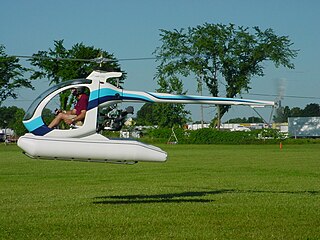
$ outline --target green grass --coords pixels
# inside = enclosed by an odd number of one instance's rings
[[[169,161],[163,164],[151,163],[141,163],[134,165],[121,165],[94,163],[42,160],[33,160],[23,155],[16,145],[0,146],[0,239],[7,239],[320,239],[320,147],[317,143],[308,145],[284,145],[281,151],[278,145],[164,145],[160,146],[169,153]]]

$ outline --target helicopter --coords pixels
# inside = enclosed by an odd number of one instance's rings
[[[139,162],[165,162],[167,159],[167,153],[158,147],[129,139],[114,139],[108,138],[100,134],[101,129],[112,130],[110,131],[120,130],[128,114],[133,114],[133,106],[128,107],[124,110],[118,110],[113,107],[119,103],[126,102],[169,103],[194,104],[235,105],[244,105],[255,107],[275,106],[275,102],[269,101],[231,98],[188,95],[177,95],[165,93],[126,90],[108,83],[108,79],[119,78],[122,76],[122,72],[109,72],[98,70],[94,70],[89,76],[84,79],[78,79],[66,81],[58,84],[50,88],[36,98],[27,111],[23,120],[23,123],[29,132],[19,138],[18,145],[26,155],[32,158],[66,160],[73,160],[93,162],[102,162],[132,164]],[[64,91],[80,87],[88,89],[89,93],[89,100],[86,115],[82,125],[66,129],[49,128],[42,118],[42,112],[49,102],[56,96]],[[99,124],[100,113],[102,109],[109,109],[109,111],[105,116],[105,120],[103,125]]]

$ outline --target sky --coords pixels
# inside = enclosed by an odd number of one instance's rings
[[[171,30],[192,27],[206,23],[233,24],[250,28],[257,26],[263,30],[270,28],[279,36],[287,36],[294,44],[291,48],[299,50],[298,56],[294,59],[295,69],[276,68],[272,63],[265,62],[265,76],[252,78],[250,94],[242,94],[243,98],[267,100],[273,101],[276,97],[267,95],[278,95],[280,85],[285,89],[282,105],[302,108],[311,103],[319,103],[320,75],[320,66],[319,62],[320,50],[319,42],[320,38],[320,1],[316,0],[205,0],[163,0],[159,1],[149,0],[121,0],[117,1],[105,0],[57,0],[53,1],[33,0],[1,0],[0,27],[0,44],[5,45],[7,55],[31,55],[41,50],[47,50],[53,47],[54,40],[64,40],[64,44],[68,48],[77,43],[83,43],[87,46],[93,46],[112,53],[118,59],[127,58],[153,57],[154,50],[161,45],[160,38],[160,29]],[[157,85],[154,76],[156,72],[157,63],[153,60],[127,61],[120,62],[121,68],[128,73],[124,88],[130,90],[155,91]],[[18,90],[19,99],[9,99],[5,101],[4,106],[18,106],[26,110],[35,98],[48,88],[48,79],[43,79],[33,83],[36,90]],[[253,110],[247,107],[235,106],[223,117],[224,121],[231,118],[257,116]],[[184,85],[189,94],[196,94],[196,84],[193,78]],[[200,106],[187,106],[192,112],[192,120],[200,120]],[[205,108],[204,120],[208,121],[214,116],[215,108]],[[266,118],[272,112],[270,108],[261,110],[260,114]],[[21,64],[28,64],[25,60]],[[267,96],[256,95],[262,94]]]

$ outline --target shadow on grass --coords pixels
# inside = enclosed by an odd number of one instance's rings
[[[174,203],[193,202],[204,203],[213,202],[214,200],[202,198],[209,195],[213,195],[229,193],[254,193],[261,194],[259,193],[276,194],[296,194],[300,195],[304,194],[313,195],[319,195],[320,191],[283,191],[261,190],[246,190],[224,189],[219,190],[209,191],[186,192],[178,193],[159,194],[149,195],[125,195],[109,196],[105,196],[95,197],[94,204],[131,204],[154,203]]]

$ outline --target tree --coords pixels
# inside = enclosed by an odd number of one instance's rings
[[[253,117],[248,117],[247,123],[263,123],[264,121],[262,118],[258,117],[257,117],[251,116]]]
[[[28,79],[24,77],[24,74],[30,70],[19,64],[19,59],[15,57],[8,56],[5,52],[5,47],[2,45],[0,45],[0,107],[4,101],[10,97],[16,99],[17,97],[15,90],[23,87],[33,89],[31,83]]]
[[[252,33],[246,28],[241,26],[237,27],[233,24],[226,25],[205,23],[204,25],[185,29],[171,31],[165,30],[161,30],[160,38],[161,36],[162,45],[156,49],[154,53],[157,59],[160,63],[157,69],[156,79],[157,77],[159,82],[166,81],[168,85],[172,84],[170,79],[174,78],[181,79],[188,76],[194,76],[198,84],[203,80],[212,96],[217,96],[223,91],[219,88],[222,84],[226,93],[226,97],[232,98],[244,91],[248,92],[250,88],[250,81],[253,76],[264,76],[264,67],[263,62],[270,61],[274,63],[276,67],[283,66],[289,68],[295,68],[291,60],[297,56],[297,51],[290,48],[293,45],[287,36],[276,36],[271,28],[263,31],[258,27],[254,27]],[[220,106],[220,114],[216,114],[221,118],[228,110],[231,106]]]
[[[56,40],[54,43],[54,48],[47,51],[38,51],[38,53],[34,54],[32,59],[30,60],[32,65],[40,69],[31,75],[31,79],[35,79],[47,77],[50,81],[50,84],[57,84],[66,80],[83,78],[87,77],[94,69],[98,69],[108,71],[122,71],[115,57],[111,54],[101,49],[90,46],[86,46],[82,43],[78,43],[72,46],[71,49],[67,49],[64,45],[64,40]],[[68,100],[70,93],[67,91],[60,94],[60,104],[61,109],[70,109],[71,104]],[[105,61],[98,62],[99,58],[109,59]],[[109,82],[116,85],[117,83],[114,79]],[[125,72],[124,76],[119,80],[123,81],[125,78]]]
[[[293,107],[290,111],[290,113],[288,117],[301,117],[302,113],[302,109],[301,109],[298,107]]]
[[[301,115],[304,117],[316,117],[320,116],[320,108],[319,104],[313,103],[306,105],[306,107],[302,110]]]
[[[190,111],[185,110],[185,106],[183,104],[165,103],[146,103],[137,113],[137,125],[157,125],[160,127],[166,127],[181,126],[186,123],[190,120],[188,116],[190,115]],[[160,77],[158,80],[159,89],[158,87],[157,92],[165,93],[180,94],[184,94],[183,89],[183,84],[178,78],[172,77],[167,81],[163,78]]]
[[[155,104],[150,103],[146,103],[141,107],[139,111],[137,111],[136,125],[150,126],[159,124],[157,122],[154,109]]]
[[[290,117],[290,108],[288,106],[282,107],[282,106],[278,108],[277,108],[274,116],[273,117],[274,122],[279,123],[287,122],[288,120],[289,115]]]
[[[17,136],[21,136],[25,134],[27,131],[22,121],[23,121],[24,115],[25,115],[25,111],[21,108],[18,108],[15,113],[14,118],[14,122],[11,127],[14,131]]]
[[[137,125],[143,125],[150,126],[157,125],[162,128],[164,127],[166,128],[176,126],[181,126],[187,123],[190,119],[188,118],[189,112],[185,110],[181,104],[161,103],[145,103],[137,113],[137,117],[136,122]]]
[[[22,108],[19,108],[15,106],[10,106],[12,107],[0,107],[0,127],[3,128],[8,128],[13,129],[16,134],[16,135],[20,136],[27,132],[22,122],[25,112]]]
[[[0,107],[0,128],[2,128],[6,127],[11,126],[14,120],[13,117],[18,108],[16,106],[8,107],[7,107],[3,106],[5,107]]]
[[[157,103],[159,104],[155,104],[155,116],[157,116],[157,122],[159,127],[168,127],[181,126],[185,124],[186,124],[189,119],[187,116],[189,115],[189,111],[183,109],[185,108],[181,104],[161,103]]]
[[[157,125],[160,127],[165,127],[182,126],[190,120],[188,116],[190,115],[190,111],[184,110],[185,106],[183,104],[163,103],[153,103],[155,104],[146,103],[137,113],[137,125]],[[183,94],[183,86],[180,80],[172,77],[169,83],[163,79],[159,79],[158,83],[159,85],[159,89],[157,89],[157,92],[179,94]]]
[[[154,115],[156,116],[157,124],[161,127],[166,127],[181,126],[191,119],[189,119],[190,111],[185,110],[185,104],[169,103],[159,103],[154,105]],[[187,92],[183,92],[183,85],[180,79],[170,75],[170,78],[166,79],[159,75],[158,82],[159,87],[156,92],[166,93],[179,94],[184,94]]]
[[[234,118],[229,120],[225,123],[246,123],[247,121],[247,119],[245,118]]]
[[[251,116],[253,117],[248,117],[248,119],[244,117],[245,118],[236,118],[228,120],[226,123],[262,123],[264,122],[262,118]]]

